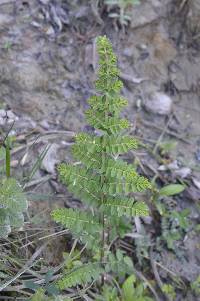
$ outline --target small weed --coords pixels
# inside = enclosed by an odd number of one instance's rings
[[[188,216],[190,212],[188,209],[183,210],[179,212],[167,206],[162,203],[157,203],[157,207],[161,215],[161,227],[162,233],[161,237],[157,237],[157,243],[159,244],[162,240],[166,242],[168,249],[175,251],[178,255],[180,252],[175,243],[176,242],[182,239],[187,232],[190,226]]]
[[[140,281],[139,282],[135,276],[136,275],[130,275],[125,281],[122,286],[122,291],[123,301],[153,301],[153,299],[152,298],[148,296],[148,292],[146,287],[144,283]]]
[[[139,4],[141,2],[138,0],[105,0],[105,4],[108,6],[108,10],[110,11],[114,8],[116,7],[118,11],[114,12],[109,12],[109,17],[119,20],[120,25],[123,26],[127,26],[129,21],[131,20],[131,17],[128,12],[128,8],[133,5]]]
[[[167,295],[172,301],[175,300],[176,296],[176,294],[175,290],[173,286],[169,284],[164,284],[162,287],[163,294],[164,292],[166,296]]]
[[[12,48],[12,44],[13,46],[12,42],[8,41],[4,43],[3,48],[3,49],[7,51]]]
[[[192,290],[196,296],[200,296],[200,275],[199,275],[196,280],[191,283],[190,285]]]

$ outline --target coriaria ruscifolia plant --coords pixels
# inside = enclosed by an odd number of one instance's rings
[[[148,215],[148,208],[144,202],[136,199],[133,195],[151,188],[150,182],[144,177],[139,175],[132,165],[128,164],[119,158],[120,155],[138,147],[138,141],[134,138],[125,134],[125,130],[130,126],[128,120],[120,118],[120,112],[127,104],[127,100],[120,96],[120,91],[122,87],[122,82],[118,79],[119,75],[119,70],[117,67],[117,59],[112,49],[112,45],[107,38],[104,36],[97,39],[97,47],[99,58],[99,63],[98,78],[96,82],[96,86],[97,94],[91,97],[88,101],[90,107],[86,112],[86,118],[89,124],[96,129],[101,134],[95,134],[81,133],[76,136],[76,141],[72,149],[73,157],[78,162],[67,164],[63,163],[59,165],[58,170],[61,180],[76,197],[86,204],[87,210],[71,209],[64,208],[56,209],[52,212],[53,219],[58,222],[71,231],[74,237],[84,244],[95,256],[96,261],[85,264],[69,272],[58,282],[58,286],[62,289],[68,287],[98,279],[99,275],[105,272],[106,263],[109,257],[110,247],[111,242],[126,224],[124,217],[141,216]]]

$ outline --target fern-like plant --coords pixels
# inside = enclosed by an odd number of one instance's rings
[[[97,130],[95,134],[81,133],[76,136],[76,141],[72,149],[72,153],[77,163],[67,164],[63,163],[59,165],[58,170],[61,180],[76,197],[86,204],[87,210],[83,212],[83,210],[62,208],[56,209],[52,212],[52,216],[55,221],[60,223],[71,231],[74,237],[83,243],[92,251],[96,254],[97,261],[87,263],[79,268],[67,272],[62,279],[58,282],[58,286],[62,289],[86,282],[98,279],[99,275],[109,270],[107,261],[109,257],[109,247],[110,243],[113,239],[114,233],[118,233],[120,224],[126,225],[127,221],[124,217],[140,216],[144,216],[148,215],[148,208],[144,201],[139,201],[134,197],[134,193],[139,193],[151,188],[150,182],[144,177],[139,175],[133,166],[120,159],[120,155],[138,147],[138,142],[134,137],[126,135],[125,131],[129,126],[129,121],[120,117],[120,112],[127,104],[127,100],[120,96],[120,91],[122,87],[122,82],[118,79],[119,75],[119,71],[117,67],[117,59],[113,51],[110,41],[104,36],[98,38],[97,43],[99,62],[98,78],[96,82],[96,86],[97,94],[91,97],[88,101],[90,107],[86,112],[86,117],[89,124]]]

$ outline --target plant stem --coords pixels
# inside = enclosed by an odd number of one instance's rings
[[[103,229],[102,230],[102,244],[101,257],[101,261],[102,265],[106,262],[105,257],[105,230],[106,232],[105,217],[104,212],[103,210],[101,217],[101,221]],[[104,146],[105,148],[104,141],[103,137],[102,135],[101,140],[103,148],[102,155],[102,165],[105,164],[106,155],[104,151]],[[101,179],[101,188],[103,191],[103,185],[105,181],[105,177],[103,173],[102,172]],[[105,197],[103,192],[102,191],[101,198],[101,205],[105,204],[104,203],[104,197]],[[106,111],[105,109],[104,115],[105,119],[109,120],[108,119],[108,115],[109,111],[108,110]],[[107,106],[108,108],[108,102],[107,95],[105,95],[105,103]],[[104,275],[102,275],[102,287],[104,284]],[[108,59],[106,54],[106,50],[105,48],[105,54],[106,60],[108,63]],[[108,88],[108,81],[107,79],[106,86],[106,92]],[[108,71],[107,69],[106,73]]]
[[[10,176],[10,163],[11,159],[10,150],[10,146],[9,137],[7,138],[5,144],[6,142],[6,177],[9,178]]]
[[[104,259],[105,253],[104,255],[105,241],[105,219],[104,212],[102,212],[101,217],[102,230],[101,239],[101,263],[103,266]],[[102,191],[101,196],[101,205],[105,204],[104,203],[104,199],[103,186],[105,179],[104,174],[101,174],[101,187]],[[104,161],[104,153],[102,153],[102,165]],[[104,275],[102,275],[102,285],[104,285]],[[102,145],[103,143],[103,138],[102,140]]]

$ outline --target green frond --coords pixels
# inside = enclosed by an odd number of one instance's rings
[[[111,97],[109,94],[105,96],[106,95],[100,96],[93,96],[89,98],[88,103],[94,111],[105,112],[105,110],[113,114],[118,114],[121,110],[123,107],[127,106],[128,102],[126,99],[117,95],[115,95],[117,93],[111,93],[113,94]]]
[[[103,131],[108,132],[106,133],[116,134],[121,131],[127,129],[130,125],[130,123],[125,119],[121,119],[116,117],[112,117],[110,116],[106,118],[105,117],[102,113],[96,112],[92,109],[90,109],[85,112],[88,123],[92,126]]]
[[[116,134],[121,131],[127,129],[130,125],[129,121],[125,119],[121,119],[113,117],[109,117],[106,121],[103,126],[104,126],[104,131],[108,132],[106,133]]]
[[[92,155],[91,156],[91,152],[89,152],[86,145],[80,145],[74,144],[72,147],[72,152],[74,159],[78,160],[79,161],[83,164],[89,169],[97,169],[97,170],[101,168],[101,158],[98,153],[92,153]]]
[[[104,201],[103,206],[106,209],[108,209],[111,215],[115,215],[120,216],[124,215],[129,216],[148,216],[149,210],[148,211],[148,206],[143,202],[135,201],[134,199],[128,198],[112,198],[114,199],[109,199]]]
[[[75,209],[67,208],[59,208],[54,210],[51,214],[53,218],[57,223],[61,223],[65,228],[70,230],[75,233],[80,233],[85,231],[91,233],[99,232],[101,229],[101,225],[95,217],[90,213],[83,212],[79,210]]]
[[[100,184],[100,176],[92,174],[91,171],[89,171],[82,167],[75,165],[73,165],[62,163],[58,166],[58,170],[60,177],[61,181],[65,184],[67,184],[69,189],[76,187],[77,191],[82,190],[82,186],[83,186],[88,189],[93,188],[98,189],[98,188]]]
[[[74,196],[78,199],[82,200],[84,202],[88,205],[92,205],[94,208],[99,206],[100,202],[100,196],[101,190],[100,192],[100,187],[96,188],[96,186],[90,187],[89,188],[84,185],[84,183],[79,183],[78,188],[78,190],[76,186],[71,185],[71,187],[69,184],[68,188],[70,192],[74,193]]]
[[[60,208],[53,211],[52,211],[51,215],[54,221],[61,224],[64,228],[69,229],[72,234],[73,232],[73,237],[80,241],[82,244],[87,245],[87,249],[92,250],[99,250],[100,244],[100,240],[101,236],[100,234],[102,230],[102,226],[98,221],[93,215],[76,209],[66,208]]]
[[[85,111],[85,113],[86,119],[89,124],[95,128],[102,130],[105,130],[104,126],[105,120],[105,114],[104,114],[101,112],[95,111],[91,108]]]
[[[137,139],[134,138],[129,136],[120,136],[108,135],[104,135],[103,138],[103,143],[105,146],[107,154],[108,153],[115,154],[113,155],[125,153],[129,151],[131,149],[137,149],[138,145],[138,143]]]
[[[16,212],[17,211],[25,211],[27,208],[27,202],[26,197],[19,183],[13,178],[3,178],[0,184],[0,208],[10,209]]]
[[[91,213],[87,213],[80,211],[76,209],[71,209],[63,208],[65,209],[59,208],[61,209],[56,209],[51,213],[52,217],[56,222],[61,224],[66,228],[70,230],[73,234],[74,238],[78,239],[80,242],[87,246],[88,249],[93,250],[97,249],[100,245],[100,234],[102,227],[102,226],[98,221]]]
[[[113,159],[109,159],[106,164],[105,169],[106,178],[107,177],[114,177],[119,179],[124,178],[129,178],[131,174],[133,178],[138,176],[137,173],[131,164],[129,164],[126,162],[119,159],[115,160]]]
[[[134,176],[137,176],[137,174],[133,166],[133,165],[126,163],[126,162],[119,159],[115,160],[113,159],[109,159],[107,162],[105,169],[105,173],[106,177],[110,178],[111,177],[115,177],[119,179],[128,177],[131,172]]]
[[[74,158],[80,161],[89,168],[100,169],[102,165],[101,157],[100,155],[103,151],[109,154],[114,155],[124,153],[131,149],[136,149],[138,145],[138,141],[134,138],[129,136],[124,136],[105,135],[101,137],[93,137],[88,135],[84,135],[82,140],[82,133],[81,135],[81,140],[80,140],[72,146],[72,151]]]
[[[138,175],[137,178],[134,179],[132,176],[132,175],[129,176],[131,177],[127,179],[127,183],[126,184],[131,186],[131,185],[135,186],[135,192],[142,192],[148,189],[151,189],[152,187],[152,186],[148,179],[142,176]],[[132,184],[133,182],[134,184],[134,185]]]
[[[103,192],[106,194],[112,195],[121,194],[127,194],[133,192],[141,192],[147,189],[150,189],[151,187],[151,183],[145,178],[139,175],[135,176],[134,174],[135,173],[131,174],[124,180],[125,179],[119,179],[113,178],[111,177],[107,179],[103,186]]]
[[[100,141],[100,137],[98,137],[90,135],[83,133],[81,133],[76,136],[76,142],[72,147],[72,153],[75,159],[82,162],[88,169],[94,168],[92,169],[100,169],[101,167],[101,157],[99,154],[102,150],[102,146]]]
[[[100,176],[95,174],[95,175],[91,173],[92,172],[88,170],[78,166],[65,164],[66,163],[63,163],[58,166],[58,169],[61,180],[67,187],[70,192],[74,193],[75,196],[88,204],[93,204],[93,206],[98,206],[100,198]]]
[[[103,185],[102,189],[105,195],[109,196],[122,195],[124,192],[124,181],[122,180],[117,182],[115,178],[109,178]]]
[[[73,269],[69,272],[63,276],[63,278],[58,281],[57,285],[61,290],[72,287],[74,286],[87,284],[89,282],[98,280],[100,276],[104,271],[104,270],[99,263],[88,263],[90,264],[85,264]]]
[[[104,192],[109,192],[108,186],[112,186],[114,187],[110,187],[110,192],[113,191],[113,193],[117,193],[117,187],[115,190],[115,186],[119,184],[121,188],[120,189],[120,193],[125,192],[125,193],[134,192],[141,192],[146,190],[147,189],[151,189],[151,184],[148,179],[142,176],[138,175],[138,174],[132,165],[120,160],[109,159],[106,164],[107,164],[105,170],[105,174],[108,179],[107,183],[105,183],[104,188]]]
[[[100,137],[94,135],[90,135],[85,133],[79,133],[75,138],[76,141],[76,145],[83,146],[87,146],[87,151],[92,153],[96,152],[100,152],[102,151],[102,147],[100,139]]]

